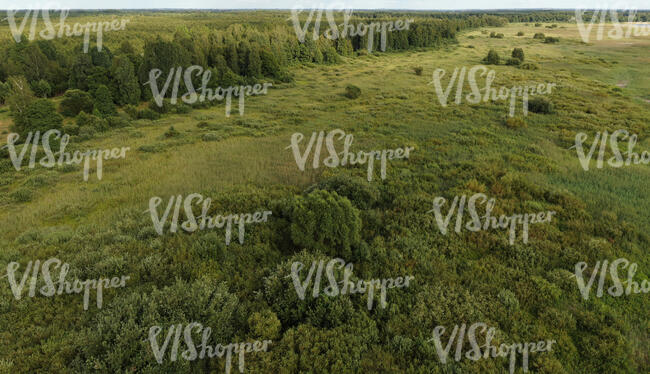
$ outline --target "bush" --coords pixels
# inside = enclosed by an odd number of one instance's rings
[[[164,137],[168,138],[172,137],[176,137],[180,135],[180,134],[173,126],[169,126],[171,127],[164,133]]]
[[[80,136],[83,128],[93,128],[93,133],[99,131],[104,131],[108,129],[108,121],[97,116],[83,112],[80,112],[78,116],[74,119],[76,124],[80,129]]]
[[[134,120],[138,119],[138,108],[133,105],[126,105],[123,110],[130,118]]]
[[[549,36],[545,38],[544,43],[558,43],[560,39],[556,37],[553,37]]]
[[[160,365],[153,359],[150,343],[137,341],[148,335],[151,326],[160,326],[163,330],[158,338],[163,341],[172,324],[181,324],[185,327],[192,322],[198,321],[204,326],[212,328],[210,339],[216,342],[234,342],[237,323],[239,314],[238,310],[241,304],[236,296],[230,293],[225,283],[217,283],[214,279],[202,278],[191,283],[179,280],[169,286],[140,292],[125,293],[124,297],[116,297],[109,303],[105,302],[104,308],[98,310],[86,329],[80,332],[81,339],[73,344],[77,347],[71,347],[79,358],[72,364],[71,372],[84,373],[95,371],[101,368],[106,372],[119,373],[124,366],[135,373],[151,373],[194,372],[186,360],[172,361],[167,359]],[[143,351],[148,351],[148,357],[144,358]],[[195,341],[201,339],[195,336]]]
[[[159,113],[147,108],[144,109],[137,112],[137,118],[140,119],[158,120],[161,116]]]
[[[423,67],[417,66],[419,67],[414,67],[413,69],[416,75],[421,76],[423,72]]]
[[[542,97],[534,97],[528,101],[528,110],[535,113],[548,114],[553,112],[553,106],[551,102],[547,99]]]
[[[504,125],[508,127],[513,129],[518,128],[524,128],[527,126],[524,120],[518,117],[508,117],[510,116],[506,117],[504,121]]]
[[[173,108],[173,112],[177,114],[185,114],[189,113],[192,109],[192,107],[184,103],[179,103]],[[208,101],[205,102],[208,103]]]
[[[500,57],[497,52],[493,49],[491,49],[486,57],[483,61],[484,63],[492,65],[498,65],[500,62]]]
[[[532,38],[535,39],[540,39],[544,40],[545,39],[545,35],[542,33],[535,33],[534,37]]]
[[[517,58],[508,58],[507,62],[506,60],[506,65],[515,66],[519,66],[521,64],[521,60]]]
[[[218,141],[222,139],[222,138],[219,134],[211,132],[212,133],[207,133],[202,136],[202,140],[207,142],[212,141]]]
[[[490,35],[491,38],[497,38],[501,39],[504,38],[504,34],[502,33],[498,33],[492,32]]]
[[[168,100],[164,100],[163,98],[162,102],[162,106],[158,106],[158,104],[154,101],[149,102],[148,108],[156,112],[161,114],[165,114],[171,111],[173,107],[170,101]]]
[[[34,82],[31,86],[32,90],[37,97],[45,98],[51,95],[52,88],[48,82],[44,80],[38,80],[40,81]]]
[[[79,128],[78,135],[81,140],[88,140],[94,137],[94,136],[97,132],[95,128],[91,126],[87,126]]]
[[[379,199],[379,190],[365,179],[358,177],[340,176],[328,178],[313,186],[309,187],[306,191],[308,193],[315,190],[325,190],[335,192],[340,196],[345,197],[351,201],[358,209],[370,209],[376,204]]]
[[[130,123],[127,119],[120,116],[113,116],[107,118],[108,127],[111,128],[119,128],[126,127],[130,125]]]
[[[63,121],[62,116],[57,112],[53,103],[47,99],[38,99],[28,104],[24,111],[14,117],[14,125],[11,129],[22,136],[26,136],[30,132],[39,131],[42,133],[51,129],[61,129]]]
[[[535,23],[535,27],[540,27],[543,25],[540,23]]]
[[[361,94],[361,90],[359,87],[352,85],[347,85],[346,87],[346,91],[345,96],[351,99],[355,99],[359,97]]]
[[[522,48],[514,48],[511,56],[512,58],[516,58],[520,60],[522,63],[525,59],[524,52]]]
[[[79,133],[79,128],[77,125],[73,124],[65,124],[67,125],[63,125],[62,130],[63,133],[70,135],[78,135]]]
[[[90,94],[86,92],[76,89],[66,91],[60,104],[60,108],[61,112],[64,116],[70,117],[74,117],[83,111],[87,113],[92,113],[94,108],[93,100]]]
[[[33,197],[33,192],[31,189],[24,187],[26,188],[22,188],[18,189],[10,194],[10,196],[15,202],[22,203],[31,201]]]
[[[529,63],[524,63],[521,65],[520,66],[521,69],[530,70],[538,70],[539,68],[539,66],[537,64],[528,62]]]
[[[519,31],[517,34],[517,36],[524,36],[525,35],[523,31]]]
[[[292,242],[298,247],[319,250],[331,256],[341,256],[345,258],[351,258],[351,248],[359,243],[360,239],[361,223],[359,212],[346,197],[342,197],[335,192],[320,190],[315,190],[305,196],[299,196],[292,202],[290,217],[291,224],[290,229]]]

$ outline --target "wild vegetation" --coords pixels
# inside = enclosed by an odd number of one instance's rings
[[[214,343],[272,339],[269,352],[246,355],[246,373],[504,373],[509,361],[502,359],[440,363],[430,339],[435,326],[482,322],[498,327],[498,343],[556,339],[553,351],[531,356],[531,373],[648,373],[650,337],[647,294],[583,299],[572,275],[576,263],[624,257],[638,264],[637,281],[649,278],[650,202],[646,193],[650,172],[646,165],[583,171],[572,147],[576,133],[623,129],[639,134],[638,151],[650,150],[648,36],[583,43],[570,12],[354,12],[354,22],[415,17],[411,29],[389,33],[388,51],[367,53],[363,37],[298,41],[285,12],[73,12],[71,22],[131,17],[127,30],[105,34],[104,48],[82,53],[80,37],[15,42],[5,23],[0,29],[0,129],[4,141],[7,134],[59,128],[71,136],[69,150],[131,147],[126,158],[105,163],[103,180],[82,180],[82,165],[14,169],[7,148],[0,149],[0,267],[19,262],[56,257],[70,264],[72,277],[83,279],[125,275],[132,277],[123,288],[104,290],[104,306],[83,311],[82,298],[69,295],[15,299],[5,277],[0,287],[0,373],[209,373],[225,371],[224,359],[156,363],[147,336],[150,326],[199,322],[212,328]],[[508,118],[506,101],[440,106],[430,83],[433,70],[479,65],[487,55],[496,59],[494,87],[556,82],[552,95],[531,102],[529,116]],[[148,84],[150,70],[199,65],[211,69],[214,86],[273,81],[269,94],[247,98],[245,114],[226,117],[220,103],[154,105]],[[508,244],[507,232],[495,230],[441,234],[430,211],[434,197],[482,193],[499,200],[494,215],[553,210],[558,215],[550,224],[530,226],[529,243]],[[222,230],[157,234],[147,212],[149,198],[198,193],[212,198],[211,214],[272,210],[270,222],[247,229],[244,244],[234,240],[226,247]],[[367,180],[363,165],[299,170],[288,147],[292,134],[334,130],[354,134],[357,149],[416,148],[409,159],[392,162],[386,179]],[[299,299],[289,276],[292,262],[310,263],[340,257],[354,264],[354,280],[414,275],[413,285],[390,294],[387,307],[368,310],[362,294]],[[519,63],[499,64],[507,56]],[[547,37],[559,38],[559,43],[544,43]]]

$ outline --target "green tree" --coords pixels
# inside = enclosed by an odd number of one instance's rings
[[[246,74],[247,76],[257,78],[262,76],[262,63],[259,52],[257,48],[252,48],[248,55],[248,63],[246,69],[247,69]]]
[[[37,97],[45,98],[51,95],[52,89],[50,85],[47,81],[43,80],[38,80],[40,81],[33,82],[31,86],[31,87],[33,91]]]
[[[331,256],[342,256],[350,259],[351,248],[360,242],[361,221],[358,210],[352,206],[351,202],[347,198],[339,196],[336,192],[332,192],[321,190],[315,190],[305,196],[299,196],[293,201],[291,215],[291,238],[296,246],[319,250]]]
[[[280,72],[281,68],[279,63],[275,55],[268,49],[265,48],[260,50],[261,67],[261,71],[263,76],[272,77],[277,77]]]
[[[69,80],[68,85],[70,89],[88,90],[91,82],[91,76],[95,70],[92,62],[92,58],[88,54],[80,53],[76,55],[76,56],[73,64],[70,71],[71,71]]]
[[[493,49],[491,49],[488,53],[487,57],[483,60],[484,63],[492,65],[498,65],[500,62],[500,57],[498,53]]]
[[[524,52],[522,48],[514,48],[512,52],[512,58],[516,58],[523,62],[525,58],[524,57]]]
[[[61,129],[63,121],[62,115],[58,114],[54,105],[49,99],[37,99],[32,101],[20,115],[14,117],[14,124],[11,130],[25,137],[28,132],[39,131],[42,133],[51,129]]]
[[[118,105],[123,105],[130,104],[137,105],[141,94],[138,82],[132,62],[125,56],[116,56],[113,60],[110,72],[111,74],[111,80],[112,94]]]
[[[115,105],[112,99],[111,93],[107,86],[101,85],[94,91],[94,105],[95,109],[99,112],[102,117],[106,117],[116,115],[117,113]]]
[[[35,97],[27,81],[24,76],[10,76],[7,81],[9,85],[9,91],[7,95],[6,102],[9,106],[11,114],[14,119],[22,114],[30,103],[34,101]]]
[[[227,45],[226,50],[226,56],[225,56],[228,67],[236,74],[240,74],[239,58],[237,48],[235,44],[232,42]]]
[[[81,111],[88,113],[92,113],[94,106],[93,100],[90,94],[84,91],[73,89],[66,91],[60,104],[60,108],[61,112],[64,116],[70,117],[74,117],[78,115]]]
[[[6,103],[6,101],[11,91],[11,85],[7,82],[0,82],[0,104],[2,104]]]

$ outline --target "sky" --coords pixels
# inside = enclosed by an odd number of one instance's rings
[[[650,0],[633,0],[609,1],[597,0],[593,1],[575,0],[460,0],[453,1],[427,0],[279,0],[272,1],[263,0],[117,0],[0,0],[0,9],[46,8],[51,9],[145,9],[158,8],[231,9],[291,9],[295,7],[306,8],[327,8],[333,5],[342,5],[334,8],[359,9],[406,9],[429,10],[496,9],[528,9],[532,8],[579,9],[607,8],[622,9],[650,9]]]

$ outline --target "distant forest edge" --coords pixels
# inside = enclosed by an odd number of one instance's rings
[[[104,43],[101,50],[95,47],[96,35],[91,35],[89,54],[82,51],[83,35],[46,40],[38,36],[29,41],[31,19],[26,22],[20,38],[3,21],[0,32],[0,104],[9,104],[16,132],[23,133],[37,129],[30,125],[35,118],[24,118],[30,112],[40,119],[53,119],[39,128],[60,128],[61,121],[52,113],[53,107],[29,98],[46,98],[66,94],[65,101],[73,110],[60,110],[64,116],[76,116],[81,112],[77,109],[92,108],[91,100],[101,101],[100,106],[111,106],[111,100],[116,106],[136,105],[152,99],[151,90],[145,86],[151,69],[160,69],[166,77],[171,68],[198,65],[211,71],[210,87],[229,87],[266,81],[291,83],[290,65],[305,63],[331,64],[340,62],[342,56],[350,57],[367,53],[368,37],[374,37],[372,45],[380,46],[382,36],[380,32],[329,39],[322,35],[329,25],[324,13],[321,22],[320,36],[315,40],[312,33],[314,21],[308,26],[304,43],[299,41],[288,11],[261,11],[252,20],[249,11],[221,12],[222,17],[208,17],[202,12],[171,12],[162,20],[149,17],[154,13],[145,11],[71,11],[65,21],[67,25],[103,21],[117,14],[130,20],[123,31],[108,32],[103,35]],[[510,22],[569,21],[576,13],[567,11],[508,11],[483,14],[476,12],[354,11],[349,21],[351,25],[394,20],[414,20],[407,30],[387,32],[385,51],[397,51],[421,48],[441,47],[454,42],[459,31],[484,27],[503,26]],[[159,114],[149,112],[139,113],[132,108],[126,108],[127,113],[135,113],[135,117],[154,117]],[[50,10],[50,19],[57,32],[60,13]],[[311,10],[306,9],[299,14],[302,28]],[[35,27],[38,33],[46,26],[40,14]],[[26,12],[17,12],[14,23],[21,25]],[[343,12],[334,12],[337,24],[343,24]],[[649,12],[636,14],[639,20],[647,20]],[[215,102],[196,102],[197,106],[217,105]],[[585,19],[590,20],[590,13],[585,13]],[[113,115],[114,110],[110,108],[106,112]],[[201,81],[196,77],[195,88]],[[152,108],[160,113],[167,110]],[[98,117],[107,114],[94,112]]]

